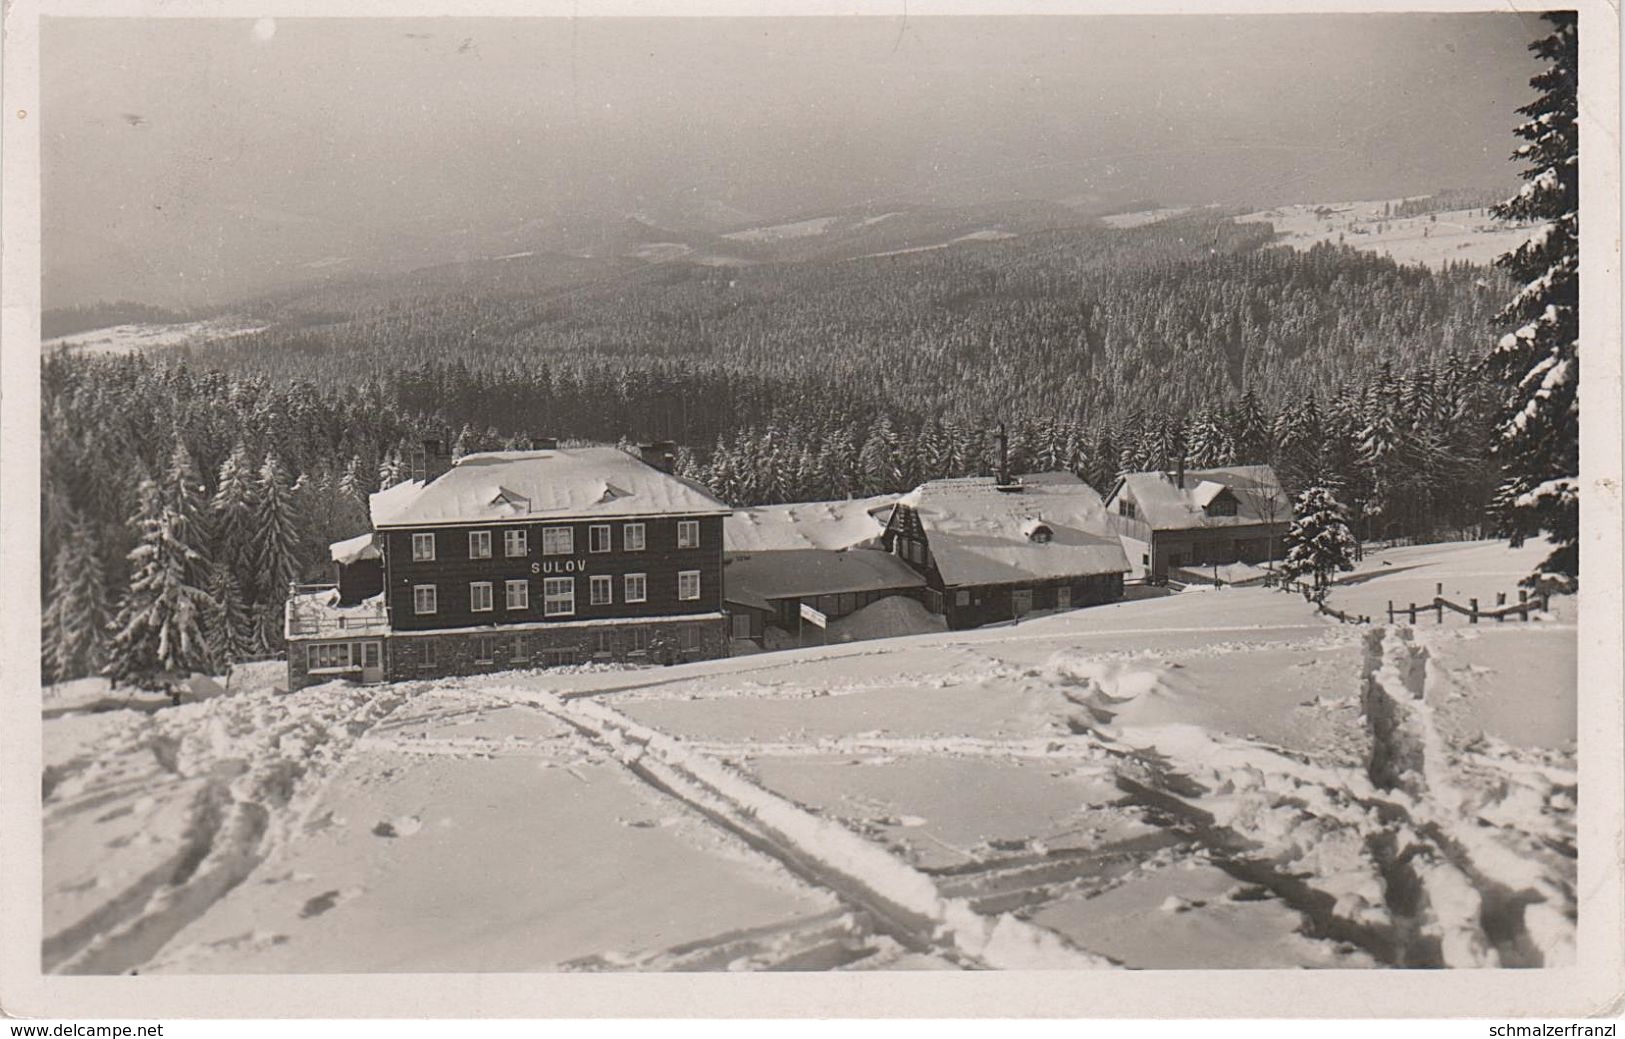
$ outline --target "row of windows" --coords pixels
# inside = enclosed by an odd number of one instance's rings
[[[533,641],[526,634],[478,636],[475,641],[475,664],[494,664],[501,658],[510,663],[530,663],[533,659]],[[648,627],[606,628],[593,632],[590,644],[591,655],[596,658],[609,657],[617,651],[617,642],[625,642],[620,648],[629,655],[640,655],[648,652],[651,644],[651,633]],[[582,652],[580,648],[542,648],[538,655],[543,663],[549,665],[570,664],[579,662]],[[678,645],[685,650],[698,649],[701,643],[701,633],[697,628],[685,627],[679,630]],[[436,642],[426,641],[421,644],[418,666],[425,669],[438,666]]]
[[[574,528],[565,526],[542,528],[542,555],[574,555]],[[503,529],[504,556],[509,558],[524,557],[529,554],[528,531],[524,528]],[[428,532],[412,534],[412,557],[415,562],[434,561],[437,557],[437,533]],[[588,526],[588,551],[592,553],[606,553],[613,551],[613,528],[608,523]],[[639,552],[646,550],[646,523],[622,523],[622,551]],[[468,531],[469,559],[492,559],[492,530]],[[699,522],[695,520],[677,521],[677,546],[680,550],[698,548],[700,543]]]
[[[543,579],[543,615],[547,617],[568,616],[575,614],[577,577],[549,577]],[[615,602],[615,577],[610,575],[595,575],[587,578],[589,603],[594,606],[611,605]],[[524,578],[504,581],[505,601],[507,611],[524,611],[530,609],[530,582]],[[642,603],[647,601],[647,575],[642,573],[622,574],[622,603]],[[438,613],[438,586],[434,584],[414,585],[414,611],[418,616]],[[470,608],[472,612],[491,612],[494,608],[494,582],[470,582]],[[678,574],[677,598],[682,601],[699,600],[701,593],[701,571],[683,571]]]

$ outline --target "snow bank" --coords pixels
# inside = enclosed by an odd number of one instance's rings
[[[905,596],[887,596],[845,617],[832,621],[829,626],[830,642],[843,642],[926,634],[947,631],[946,622],[943,616],[932,614],[919,602]]]

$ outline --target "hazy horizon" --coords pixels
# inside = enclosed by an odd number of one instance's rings
[[[846,207],[1029,199],[1105,205],[1145,198],[1167,204],[1269,205],[1424,194],[1443,188],[1511,188],[1516,107],[1529,101],[1537,15],[1490,14],[1105,17],[650,19],[45,19],[42,28],[43,289],[46,307],[120,298],[173,306],[218,304],[330,270],[362,273],[403,257],[465,258],[492,234],[544,243],[629,214],[678,230],[720,230]]]

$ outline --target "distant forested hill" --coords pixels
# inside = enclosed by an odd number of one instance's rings
[[[47,357],[43,363],[44,536],[47,675],[82,674],[106,654],[105,625],[138,569],[167,554],[227,608],[205,618],[211,654],[274,651],[288,578],[324,574],[328,542],[366,529],[366,494],[404,477],[406,451],[425,432],[450,437],[458,452],[523,445],[528,434],[595,441],[664,436],[681,442],[680,469],[736,505],[900,491],[929,478],[990,472],[995,425],[1007,423],[1014,469],[1072,469],[1104,492],[1119,472],[1174,464],[1276,463],[1290,488],[1330,485],[1350,508],[1360,536],[1430,535],[1476,528],[1496,481],[1488,454],[1496,396],[1479,363],[1493,340],[1492,317],[1511,290],[1495,271],[1461,264],[1433,271],[1327,244],[1304,252],[1268,246],[1272,229],[1204,213],[1141,227],[1056,230],[872,257],[734,266],[535,256],[338,284],[258,302],[251,315],[273,327],[209,345],[134,357]]]
[[[600,266],[597,276],[538,276],[533,290],[502,282],[366,286],[322,292],[318,309],[354,316],[316,328],[277,328],[193,355],[197,360],[233,371],[324,382],[375,378],[410,410],[441,411],[452,425],[475,417],[458,413],[464,401],[479,401],[479,422],[501,431],[588,436],[661,435],[696,444],[768,416],[774,397],[829,393],[911,413],[970,422],[1031,416],[1088,424],[1119,421],[1138,411],[1174,415],[1251,390],[1270,405],[1312,390],[1323,394],[1388,359],[1402,372],[1421,360],[1483,351],[1488,323],[1504,293],[1495,275],[1465,264],[1435,272],[1332,246],[1301,252],[1266,247],[1271,229],[1205,214],[1129,230],[1067,230],[843,261],[720,267],[685,264]],[[313,302],[290,298],[263,316],[296,320]]]

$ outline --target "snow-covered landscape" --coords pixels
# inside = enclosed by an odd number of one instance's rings
[[[68,973],[1477,966],[1551,966],[1572,962],[1575,936],[1576,632],[1570,599],[1527,621],[1340,625],[1279,589],[1193,588],[998,626],[653,668],[590,666],[369,686],[329,683],[286,694],[278,664],[251,665],[182,699],[118,702],[96,678],[45,691],[45,970]],[[1350,610],[1434,590],[1489,600],[1537,563],[1546,546],[1477,542],[1395,548],[1369,555],[1333,588],[1329,604]]]

